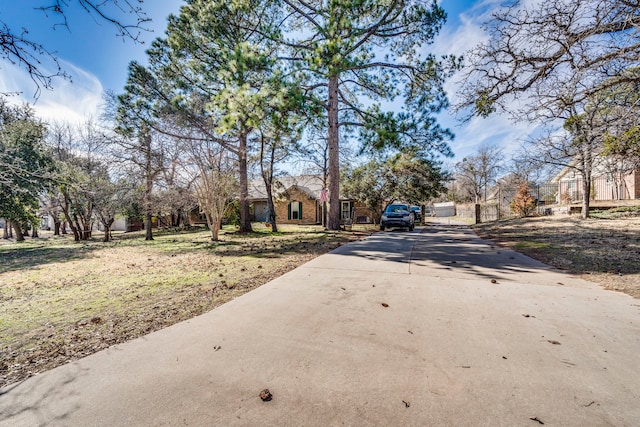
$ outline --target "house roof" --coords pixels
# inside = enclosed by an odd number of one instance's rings
[[[320,193],[323,187],[322,178],[320,175],[303,175],[299,176],[285,176],[274,179],[274,198],[278,198],[291,188],[296,187],[303,192],[307,194],[310,198],[317,199],[320,197]],[[258,200],[267,198],[267,195],[263,179],[251,180],[248,185],[249,199]]]

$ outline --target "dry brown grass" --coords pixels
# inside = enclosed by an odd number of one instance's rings
[[[244,235],[228,232],[222,233],[220,242],[213,244],[207,231],[158,234],[152,242],[145,242],[141,236],[122,235],[109,244],[96,241],[77,243],[65,238],[33,239],[22,244],[10,243],[0,244],[0,386],[19,381],[32,375],[90,354],[114,344],[124,342],[208,311],[273,279],[321,254],[349,241],[359,239],[372,232],[359,226],[352,232],[324,232],[317,227],[281,227],[283,232],[272,234],[261,224],[256,224],[258,232]]]
[[[640,299],[640,216],[606,215],[596,215],[584,221],[577,216],[553,216],[532,218],[514,219],[474,225],[473,229],[482,237],[516,250],[553,266],[581,276],[586,279],[600,284],[607,289],[623,292]]]

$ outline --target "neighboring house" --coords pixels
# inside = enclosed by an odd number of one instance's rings
[[[131,231],[136,231],[141,229],[134,225],[135,221],[132,221],[123,215],[119,214],[115,216],[114,222],[111,226],[111,232],[120,231],[124,232]],[[94,228],[100,231],[104,231],[104,227],[100,221],[97,221],[94,226]],[[142,223],[142,229],[144,226]]]
[[[442,202],[438,203],[433,203],[433,216],[438,217],[450,217],[456,215],[456,207],[454,202]]]
[[[624,167],[616,163],[610,158],[602,158],[593,168],[592,177],[591,193],[590,198],[597,201],[610,200],[617,200],[640,199],[640,168],[633,169]],[[558,184],[558,189],[556,199],[557,203],[568,203],[582,201],[582,178],[579,172],[572,168],[566,167],[551,181]]]
[[[134,231],[142,228],[137,228],[132,225],[134,223],[122,215],[116,215],[114,222],[111,227],[111,231]],[[55,222],[53,217],[49,214],[45,214],[40,218],[41,220],[39,228],[45,230],[54,230],[55,226]],[[92,221],[92,231],[104,231],[104,228],[102,224],[97,218]]]
[[[315,175],[303,175],[301,176],[290,176],[278,178],[274,184],[273,195],[277,222],[281,224],[322,224],[323,209],[320,197],[323,187],[322,177]],[[264,181],[259,180],[249,182],[249,199],[251,203],[251,221],[267,222],[268,218],[267,205],[267,198]],[[360,203],[352,199],[340,198],[341,220],[345,222],[351,221],[355,223],[370,223],[376,220],[375,214]]]
[[[203,225],[208,225],[207,219],[205,213],[201,212],[199,205],[195,205],[197,206],[192,207],[188,215],[188,221],[190,226]]]

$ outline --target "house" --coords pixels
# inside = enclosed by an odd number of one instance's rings
[[[190,226],[197,226],[208,225],[207,219],[205,213],[201,212],[199,204],[192,207],[189,211],[187,215],[187,221]]]
[[[289,176],[277,178],[273,186],[273,196],[277,222],[281,224],[322,224],[323,210],[323,205],[320,201],[321,194],[324,187],[322,177],[318,175],[302,175],[300,176]],[[268,222],[267,201],[267,196],[264,183],[261,179],[249,182],[249,198],[251,205],[251,221]],[[352,199],[340,198],[341,221],[351,221],[355,223],[370,223],[377,219],[375,214],[361,203]]]
[[[438,217],[450,217],[456,215],[456,207],[454,202],[442,202],[438,203],[433,203],[433,216]]]
[[[591,200],[602,201],[640,199],[640,168],[627,167],[611,157],[599,157],[595,163],[592,171]],[[570,167],[566,167],[551,181],[558,184],[556,202],[565,204],[582,200],[582,178],[579,172]]]

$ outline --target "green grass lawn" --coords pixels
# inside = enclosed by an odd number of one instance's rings
[[[320,226],[279,226],[279,233],[271,233],[270,229],[259,223],[254,225],[254,233],[239,234],[231,227],[224,227],[219,242],[212,242],[208,231],[203,229],[180,232],[157,232],[153,241],[145,241],[142,233],[117,234],[112,242],[104,243],[99,236],[87,242],[74,242],[72,237],[55,237],[0,244],[0,386],[41,371],[202,313],[269,281],[305,262],[340,245],[367,235],[374,227],[356,226],[353,232],[324,232]]]

